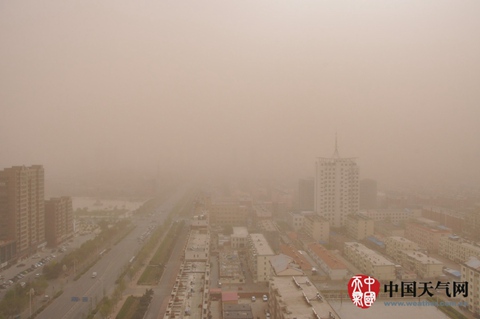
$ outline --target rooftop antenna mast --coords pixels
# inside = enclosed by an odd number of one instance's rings
[[[339,158],[338,146],[337,137],[337,132],[335,135],[335,150],[333,156],[333,158]]]

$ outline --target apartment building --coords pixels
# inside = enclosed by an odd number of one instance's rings
[[[416,242],[422,249],[427,249],[429,253],[438,253],[439,247],[440,239],[451,234],[451,230],[443,226],[433,224],[433,223],[420,221],[422,222],[411,222],[407,223],[405,233],[405,237],[410,240]]]
[[[61,197],[59,198],[52,198],[45,201],[45,224],[47,245],[50,247],[55,247],[70,238],[74,235],[74,227],[73,212],[72,199],[69,197]]]
[[[315,214],[306,214],[304,217],[304,228],[305,233],[316,241],[324,243],[328,243],[329,239],[329,235],[330,229],[328,220],[322,217]]]
[[[287,214],[287,223],[296,231],[298,231],[303,227],[304,223],[304,213],[292,212],[291,212]]]
[[[470,312],[477,316],[480,316],[480,259],[476,257],[471,257],[470,259],[461,265],[461,281],[469,283],[469,290],[468,297],[464,300],[468,302],[468,308]]]
[[[439,254],[453,261],[460,263],[466,262],[468,260],[472,257],[480,258],[480,246],[476,243],[467,240],[455,235],[449,235],[441,238],[439,244]]]
[[[362,240],[374,234],[374,220],[361,214],[349,214],[346,219],[346,226],[347,234],[351,237],[357,240]]]
[[[28,167],[24,166],[16,166],[0,171],[0,240],[9,241],[15,241],[16,245],[16,257],[22,257],[33,253],[46,245],[45,236],[45,224],[44,169],[40,164]]]
[[[330,227],[340,227],[345,225],[347,215],[358,212],[359,210],[359,169],[357,164],[355,158],[340,158],[337,147],[335,144],[335,151],[332,158],[318,158],[316,163],[315,184],[315,212],[326,219],[330,222]]]
[[[418,250],[418,245],[414,242],[402,237],[392,236],[385,239],[386,254],[393,258],[397,263],[401,263],[402,259],[402,252],[407,250],[412,251]]]
[[[289,277],[271,277],[269,285],[269,296],[268,307],[270,311],[271,318],[280,319],[307,318],[340,319],[340,317],[323,297],[317,289],[309,280],[307,276],[291,276]]]
[[[271,267],[269,261],[271,257],[275,255],[272,249],[269,245],[265,237],[261,234],[249,234],[247,241],[247,263],[252,274],[254,282],[266,282],[269,280]]]
[[[357,242],[346,242],[345,244],[344,253],[349,261],[362,271],[362,273],[374,277],[378,280],[396,280],[395,268],[395,264],[376,252]]]
[[[421,278],[434,278],[443,275],[443,263],[436,259],[428,256],[418,251],[407,250],[401,252],[401,256],[402,260],[401,263],[403,267],[409,270],[413,271]]]
[[[388,209],[371,209],[361,210],[360,213],[368,217],[373,219],[375,221],[388,221],[394,223],[398,223],[406,221],[412,218],[419,217],[421,213],[417,211],[410,209],[404,209],[390,208]]]

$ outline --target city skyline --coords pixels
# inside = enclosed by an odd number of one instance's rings
[[[68,3],[53,1],[41,6],[30,0],[26,5],[5,1],[0,4],[0,36],[6,49],[0,51],[0,104],[1,166],[43,164],[52,179],[77,177],[70,167],[75,166],[79,175],[131,170],[142,174],[165,173],[202,178],[207,176],[290,179],[314,175],[314,161],[317,156],[331,153],[331,139],[338,131],[343,156],[357,156],[362,178],[376,179],[380,186],[424,189],[451,186],[479,187],[480,173],[476,168],[480,155],[478,119],[480,42],[472,30],[480,29],[476,13],[480,5],[474,1],[457,5],[429,0],[386,3],[372,0],[363,5],[354,1],[313,3],[306,1],[272,4],[249,1],[234,4],[215,1],[191,4],[190,11],[180,4],[149,3],[139,6],[123,1]]]

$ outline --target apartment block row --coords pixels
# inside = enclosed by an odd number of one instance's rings
[[[439,254],[455,262],[462,263],[468,260],[472,257],[480,258],[480,247],[475,243],[466,240],[458,236],[454,235],[450,235],[441,238],[439,242]]]
[[[358,268],[365,274],[372,276],[379,280],[396,280],[395,264],[376,252],[357,242],[346,242],[344,248],[344,253],[348,260]]]

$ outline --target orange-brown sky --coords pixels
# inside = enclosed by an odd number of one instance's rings
[[[141,1],[112,0],[96,1],[0,1],[0,166],[44,164],[48,174],[62,176],[70,170],[83,171],[132,168],[141,171],[155,171],[158,163],[162,171],[233,176],[273,176],[292,179],[313,174],[315,157],[331,157],[336,132],[338,132],[340,156],[358,157],[362,177],[376,178],[383,184],[471,184],[478,185],[480,180],[480,55],[480,1],[421,1]]]

